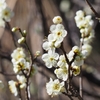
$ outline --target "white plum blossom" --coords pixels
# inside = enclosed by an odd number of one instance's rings
[[[54,24],[50,26],[50,32],[54,31],[55,29],[59,29],[64,30],[64,26],[62,24],[58,24],[54,25]]]
[[[57,78],[62,79],[64,81],[66,81],[68,78],[68,65],[66,64],[65,68],[64,66],[57,69],[55,69],[54,73],[56,74]]]
[[[55,50],[55,39],[54,34],[49,34],[48,37],[48,41],[44,42],[43,45],[43,49],[47,51],[50,50]],[[59,42],[59,44],[60,44],[60,43]],[[59,46],[58,45],[58,47],[59,47]]]
[[[17,73],[22,70],[24,70],[22,69],[26,70],[24,69],[29,70],[30,66],[30,62],[26,61],[26,59],[22,58],[21,58],[13,64],[14,68],[13,69],[15,73]]]
[[[85,12],[82,11],[78,11],[76,12],[75,21],[77,26],[80,30],[81,36],[81,38],[82,36],[81,41],[83,41],[84,44],[88,44],[91,43],[94,37],[93,23],[94,23],[92,19],[91,15],[84,16],[86,15],[82,14]],[[79,21],[79,19],[80,19],[80,20]]]
[[[65,30],[63,25],[62,24],[59,24],[55,25],[51,25],[50,30],[51,34],[48,35],[47,41],[43,43],[43,49],[47,51],[51,49],[59,48],[61,44],[61,42],[65,39],[63,38],[67,35],[67,31]]]
[[[21,75],[22,76],[18,75],[17,74],[17,78],[19,82],[20,86],[20,88],[22,88],[26,87],[26,80],[25,76]]]
[[[82,47],[82,54],[84,58],[84,59],[89,56],[92,50],[92,49],[91,45],[87,44],[84,44]]]
[[[14,72],[17,73],[23,70],[25,71],[25,73],[30,69],[31,63],[30,61],[26,56],[25,52],[23,48],[19,48],[15,49],[11,55],[12,59],[13,67]]]
[[[64,82],[59,83],[61,82],[57,79],[54,80],[54,82],[52,78],[49,79],[51,80],[47,83],[46,84],[46,88],[48,95],[51,95],[52,97],[60,94],[60,93],[65,91],[64,84]]]
[[[76,53],[80,53],[80,48],[78,46],[74,46],[72,49],[73,52]]]
[[[0,26],[5,27],[5,22],[9,22],[13,16],[14,14],[8,6],[7,8],[7,5],[5,1],[6,0],[0,0]]]
[[[54,24],[58,24],[62,22],[62,18],[60,16],[56,16],[53,18],[53,22]]]
[[[60,55],[59,58],[59,60],[57,64],[59,67],[65,67],[66,65],[66,60],[64,55]]]
[[[12,94],[13,93],[16,97],[18,95],[17,82],[12,80],[8,82],[9,88]]]
[[[61,43],[66,35],[67,35],[67,31],[63,29],[55,29],[55,30],[51,32],[54,34],[55,38],[56,41]]]
[[[57,53],[54,52],[56,51],[49,50],[48,53],[46,53],[42,55],[42,59],[45,63],[45,64],[48,68],[52,68],[53,66],[56,67],[57,65],[57,61],[59,57],[59,54]]]
[[[15,49],[11,55],[12,59],[12,63],[14,63],[20,59],[21,58],[25,58],[26,56],[23,48],[19,47],[16,49]]]
[[[1,11],[0,16],[1,18],[8,22],[10,22],[11,18],[15,15],[14,14],[11,10],[11,9],[7,7]]]
[[[78,66],[84,65],[82,64],[84,63],[83,56],[79,55],[81,56],[76,56],[74,62],[71,64]]]

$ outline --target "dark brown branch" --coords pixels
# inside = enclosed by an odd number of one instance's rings
[[[100,16],[95,10],[88,0],[85,0],[88,5],[93,12],[97,18],[100,18]]]

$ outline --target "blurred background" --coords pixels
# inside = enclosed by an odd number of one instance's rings
[[[91,14],[93,17],[94,22],[95,38],[92,44],[93,48],[91,55],[87,58],[84,65],[83,66],[83,96],[84,100],[100,100],[100,25],[99,21],[95,18],[95,16],[85,1],[86,0],[6,0],[6,1],[8,5],[14,12],[14,16],[11,21],[10,24],[11,28],[16,27],[16,26],[21,28],[22,30],[26,30],[27,32],[27,42],[33,54],[34,55],[37,50],[40,50],[43,54],[42,45],[44,37],[48,35],[49,33],[49,28],[51,24],[52,26],[52,20],[54,16],[58,15],[62,17],[65,28],[68,32],[68,34],[64,41],[64,47],[67,53],[69,52],[74,45],[78,45],[79,47],[80,35],[79,30],[76,26],[74,19],[74,18],[76,11],[81,9],[85,11],[86,14]],[[4,28],[0,27],[0,80],[2,80],[5,86],[1,91],[0,89],[0,100],[18,100],[18,98],[13,95],[8,88],[8,86],[7,82],[10,80],[16,80],[16,78],[13,71],[13,67],[11,61],[11,54],[16,47],[12,37],[13,35],[16,41],[22,36],[17,32],[12,35],[11,33],[7,27]],[[33,77],[32,75],[30,82],[31,100],[70,100],[65,96],[63,94],[53,98],[49,97],[46,92],[45,85],[47,81],[48,83],[48,77],[52,77],[55,78],[54,73],[53,75],[52,69],[50,70],[47,69],[41,59],[39,58],[36,62],[38,66],[37,67],[37,71]],[[100,0],[89,0],[90,2],[98,13],[100,14]],[[73,81],[74,87],[78,90],[79,81],[78,78],[80,77],[75,77]],[[22,90],[23,100],[25,100],[24,90]],[[79,100],[76,98],[74,98],[74,100]]]

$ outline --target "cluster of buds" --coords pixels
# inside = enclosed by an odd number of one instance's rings
[[[30,76],[34,74],[36,70],[35,71],[36,67],[35,69],[36,64],[35,66],[34,61],[40,54],[40,51],[37,51],[34,57],[34,59],[31,52],[27,44],[26,39],[26,32],[27,34],[26,30],[22,31],[20,28],[16,27],[14,27],[13,29],[12,27],[12,32],[14,32],[19,31],[22,36],[19,40],[18,38],[18,43],[20,44],[24,43],[27,49],[27,51],[23,48],[22,47],[18,47],[13,51],[11,55],[12,59],[11,61],[13,65],[13,70],[16,74],[17,81],[12,80],[8,82],[9,86],[9,87],[11,91],[15,96],[20,95],[20,90],[24,88],[25,88],[25,89],[27,93],[27,100],[30,96],[29,89],[29,78],[32,77]]]
[[[5,22],[9,22],[14,15],[14,13],[12,11],[7,5],[5,0],[0,0],[0,26],[6,27],[5,26]]]
[[[92,20],[90,15],[84,17],[84,15],[83,11],[78,11],[76,14],[75,19],[77,26],[78,27],[79,27],[81,34],[81,39],[80,43],[82,44],[80,47],[76,46],[75,45],[69,53],[66,53],[62,45],[64,38],[67,34],[67,32],[64,27],[61,23],[62,22],[62,18],[59,16],[57,16],[53,18],[53,22],[54,24],[50,26],[50,33],[47,38],[47,39],[43,44],[43,49],[47,51],[48,52],[42,55],[42,60],[44,61],[47,68],[51,68],[54,67],[54,72],[56,75],[58,79],[53,80],[51,77],[50,80],[46,85],[47,93],[52,96],[54,96],[67,91],[66,89],[65,82],[70,80],[70,77],[76,76],[80,74],[81,70],[80,69],[80,65],[81,67],[84,63],[84,59],[90,54],[92,47],[90,45],[90,41],[91,43],[93,36],[94,38],[94,31],[92,27],[93,25],[93,20]],[[56,48],[61,48],[64,54],[61,55],[56,52]]]

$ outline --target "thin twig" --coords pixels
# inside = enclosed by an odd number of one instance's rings
[[[88,0],[85,0],[88,5],[90,8],[94,13],[98,20],[99,17],[100,19],[100,16],[95,10]]]

